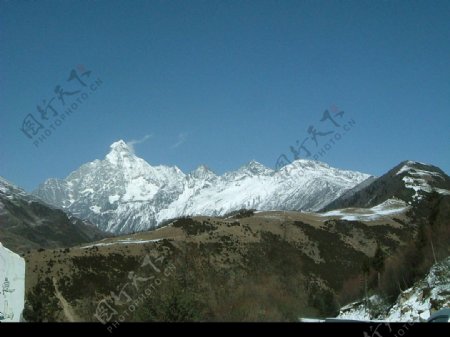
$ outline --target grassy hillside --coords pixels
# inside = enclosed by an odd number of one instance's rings
[[[411,239],[415,231],[404,214],[398,219],[387,218],[374,221],[344,221],[337,218],[320,216],[310,213],[288,212],[266,212],[254,213],[250,211],[232,215],[228,218],[198,217],[177,219],[167,226],[153,231],[102,240],[93,244],[65,249],[33,251],[25,255],[27,263],[27,287],[25,318],[32,321],[96,321],[100,318],[106,321],[121,319],[128,321],[295,321],[302,316],[326,317],[335,315],[341,303],[341,292],[347,280],[360,275],[363,262],[373,257],[379,246],[388,254],[393,254],[401,244]],[[363,283],[357,285],[360,294],[363,290]]]
[[[27,200],[19,197],[11,199],[5,197],[0,199],[2,205],[2,211],[0,214],[0,240],[4,246],[16,252],[23,253],[32,249],[68,247],[83,243],[99,240],[109,236],[92,225],[75,218],[70,218],[67,214],[60,210],[56,209],[37,201]]]

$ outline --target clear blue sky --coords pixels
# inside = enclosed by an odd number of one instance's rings
[[[320,159],[333,166],[380,175],[403,160],[410,159],[435,164],[450,173],[450,1],[190,1],[0,1],[0,175],[29,191],[49,177],[64,177],[84,163],[105,156],[111,143],[119,139],[127,141],[138,140],[148,135],[146,141],[134,146],[137,154],[152,164],[178,165],[185,173],[204,163],[219,174],[236,168],[253,159],[273,168],[280,153],[292,158],[289,147],[309,136],[307,129],[311,124],[320,132],[339,130],[328,121],[320,122],[324,110],[334,105],[345,112],[344,117],[356,121],[351,129]],[[70,103],[78,94],[70,94],[82,88],[76,80],[68,81],[70,71],[81,64],[92,74],[80,78],[85,84],[99,77],[103,83],[38,147],[20,129],[28,113],[44,123],[36,107],[45,99],[61,104],[54,91],[58,84],[64,89],[63,98]],[[54,117],[48,110],[48,122]]]

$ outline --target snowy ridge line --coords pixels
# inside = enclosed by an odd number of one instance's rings
[[[202,215],[209,216],[222,216],[229,212],[242,209],[273,210],[318,210],[369,177],[367,174],[333,168],[324,163],[299,159],[276,172],[253,160],[237,170],[219,176],[203,165],[188,174],[183,173],[178,167],[152,166],[144,160],[137,157],[123,141],[112,143],[110,151],[103,160],[97,160],[83,165],[63,180],[49,179],[36,190],[35,194],[47,202],[70,212],[80,218],[87,219],[103,230],[115,233],[127,233],[154,228],[165,220],[186,216]]]

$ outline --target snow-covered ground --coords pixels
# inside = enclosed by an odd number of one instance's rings
[[[324,217],[338,217],[343,220],[352,221],[370,221],[382,219],[383,217],[403,213],[411,207],[407,203],[401,200],[397,199],[389,199],[384,202],[371,208],[360,208],[356,209],[354,208],[335,210],[323,213],[317,214]]]
[[[383,309],[388,310],[388,307],[384,305],[382,299],[376,295],[372,295],[366,302],[370,304],[365,306],[365,301],[354,302],[345,306],[341,308],[340,312],[337,318],[342,319],[348,320],[367,321],[371,321],[379,319],[378,315],[373,312],[373,308],[375,307]]]
[[[395,304],[389,311],[386,320],[391,321],[406,321],[410,322],[419,321],[424,321],[428,319],[432,313],[433,306],[440,308],[450,307],[450,257],[442,262],[435,265],[427,276],[413,287],[405,291],[400,295]]]
[[[25,292],[25,260],[2,245],[0,241],[0,318],[0,322],[19,322],[21,319],[21,315],[24,308]]]
[[[450,195],[450,191],[449,190],[433,187],[429,183],[430,181],[442,179],[443,181],[444,177],[440,174],[436,172],[422,170],[411,166],[417,163],[409,161],[395,174],[398,175],[407,172],[409,176],[405,176],[401,179],[404,181],[406,188],[413,189],[415,192],[413,199],[419,200],[423,198],[422,197],[419,192],[423,192],[430,193],[434,191],[438,193],[443,194]]]
[[[152,242],[157,242],[163,239],[140,240],[128,239],[121,239],[115,241],[102,243],[102,242],[95,244],[84,246],[80,248],[83,249],[90,248],[92,247],[107,246],[119,244],[136,244]]]
[[[428,274],[423,280],[419,281],[412,287],[402,292],[399,296],[394,304],[390,307],[383,303],[382,299],[375,295],[368,299],[369,305],[365,305],[363,301],[355,302],[341,308],[338,318],[367,321],[370,320],[381,320],[389,322],[423,322],[427,320],[433,312],[450,306],[450,257],[433,266]]]

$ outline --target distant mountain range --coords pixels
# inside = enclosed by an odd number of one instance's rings
[[[204,165],[186,175],[178,167],[152,166],[142,159],[137,157],[123,140],[112,143],[110,151],[103,160],[97,160],[83,165],[64,179],[49,179],[38,187],[34,194],[46,202],[69,212],[80,218],[89,220],[103,230],[115,233],[126,233],[153,228],[165,220],[187,215],[201,215],[220,216],[243,208],[263,210],[302,210],[313,211],[321,209],[346,192],[370,177],[370,175],[358,172],[336,169],[318,161],[298,160],[277,171],[270,169],[255,161],[251,162],[235,171],[218,176]]]

